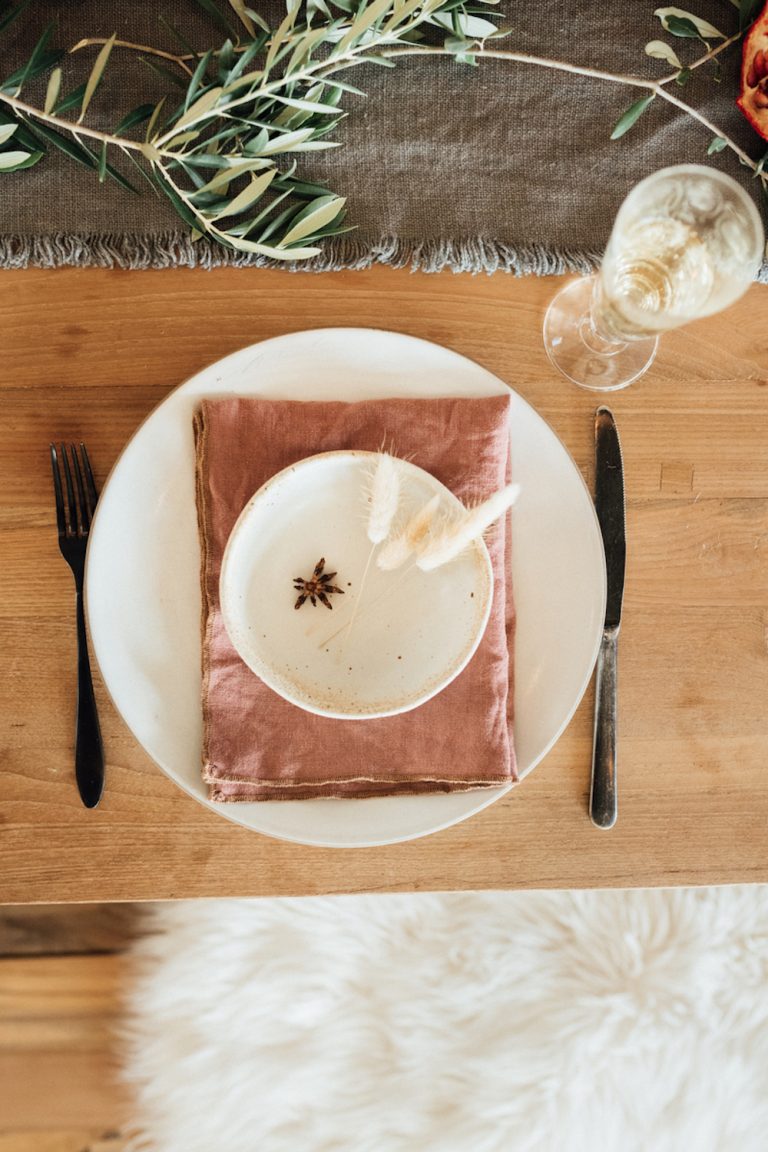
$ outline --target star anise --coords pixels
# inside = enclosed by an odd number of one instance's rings
[[[311,577],[307,580],[300,577],[294,578],[294,589],[300,593],[294,606],[298,610],[308,598],[314,607],[318,600],[329,609],[333,607],[328,597],[333,594],[344,594],[344,590],[332,584],[331,580],[336,576],[336,572],[324,573],[325,558],[321,558],[316,564]]]

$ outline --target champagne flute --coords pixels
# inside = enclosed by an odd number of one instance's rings
[[[751,197],[728,175],[701,165],[680,165],[659,170],[639,183],[629,194],[619,209],[598,275],[569,282],[550,303],[544,322],[544,346],[553,365],[572,382],[595,391],[613,391],[626,387],[646,371],[655,357],[660,333],[726,309],[747,291],[762,263],[766,240],[758,211]]]

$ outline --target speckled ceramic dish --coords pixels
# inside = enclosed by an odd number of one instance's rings
[[[221,567],[220,596],[225,625],[238,654],[266,684],[290,702],[313,713],[350,720],[389,716],[413,709],[437,694],[461,672],[477,649],[489,617],[493,587],[491,563],[485,543],[478,541],[452,562],[427,573],[408,560],[399,571],[383,572],[377,567],[366,532],[366,489],[375,458],[374,453],[352,451],[320,454],[304,460],[272,477],[251,499],[232,530]],[[430,474],[408,462],[400,460],[401,483],[398,519],[406,520],[438,493],[444,510],[462,507],[456,497]],[[310,578],[321,557],[339,592],[326,597],[332,608],[308,599],[296,610],[295,577]]]

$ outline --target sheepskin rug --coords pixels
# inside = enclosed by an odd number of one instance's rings
[[[165,1152],[761,1152],[768,1148],[768,887],[675,890],[391,895],[199,902],[159,907],[136,951],[137,973],[129,998],[124,1074],[134,1087],[138,1147]]]

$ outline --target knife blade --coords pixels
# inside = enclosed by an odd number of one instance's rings
[[[602,639],[597,660],[592,768],[590,796],[590,817],[596,826],[605,829],[613,827],[617,818],[617,659],[624,586],[626,557],[624,477],[620,440],[612,412],[602,405],[595,413],[595,507],[602,535],[606,562],[607,584],[606,608]]]

